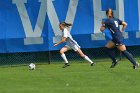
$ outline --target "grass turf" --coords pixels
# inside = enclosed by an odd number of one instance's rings
[[[139,69],[135,70],[133,70],[131,65],[128,61],[124,60],[123,61],[119,63],[117,67],[113,69],[108,68],[111,64],[111,62],[98,62],[95,66],[91,67],[90,64],[86,63],[71,62],[71,66],[67,68],[61,68],[63,64],[61,63],[55,63],[48,65],[49,64],[39,65],[35,65],[37,66],[36,70],[28,70],[28,66],[7,67],[0,67],[0,93],[140,93],[140,71]]]

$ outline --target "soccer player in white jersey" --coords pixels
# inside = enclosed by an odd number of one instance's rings
[[[65,55],[65,51],[66,52],[71,49],[72,49],[76,52],[83,58],[92,64],[90,65],[92,66],[96,64],[90,59],[89,58],[89,57],[84,54],[80,48],[80,47],[77,43],[73,38],[70,33],[67,29],[67,27],[73,26],[71,25],[73,24],[69,24],[65,22],[63,22],[59,24],[60,31],[61,29],[62,31],[63,35],[62,33],[62,37],[61,41],[53,45],[56,46],[64,42],[66,42],[66,44],[60,51],[61,56],[65,62],[64,66],[62,67],[64,68],[68,66],[70,66],[68,61]]]

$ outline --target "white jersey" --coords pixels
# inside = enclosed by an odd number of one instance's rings
[[[68,47],[73,49],[76,50],[72,47],[76,47],[80,48],[80,47],[77,43],[73,38],[70,33],[66,28],[64,28],[63,33],[63,37],[67,38],[66,41]]]

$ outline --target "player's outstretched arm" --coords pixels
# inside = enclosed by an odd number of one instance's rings
[[[61,41],[53,45],[56,46],[66,41],[67,38],[65,37],[63,37]]]

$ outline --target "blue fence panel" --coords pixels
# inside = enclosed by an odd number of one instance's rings
[[[114,10],[115,14],[115,16],[127,22],[128,26],[125,32],[125,44],[129,46],[140,45],[140,18],[139,14],[140,14],[139,0],[0,0],[0,44],[1,48],[0,49],[0,53],[23,52],[46,51],[59,50],[64,44],[60,45],[56,47],[53,46],[55,42],[59,41],[61,33],[62,33],[59,29],[59,22],[65,21],[70,22],[74,25],[70,29],[71,33],[76,41],[77,41],[82,48],[93,48],[104,47],[104,46],[107,41],[107,40],[111,39],[110,34],[107,30],[104,34],[99,31],[100,24],[101,20],[105,18],[105,10],[110,7]]]

